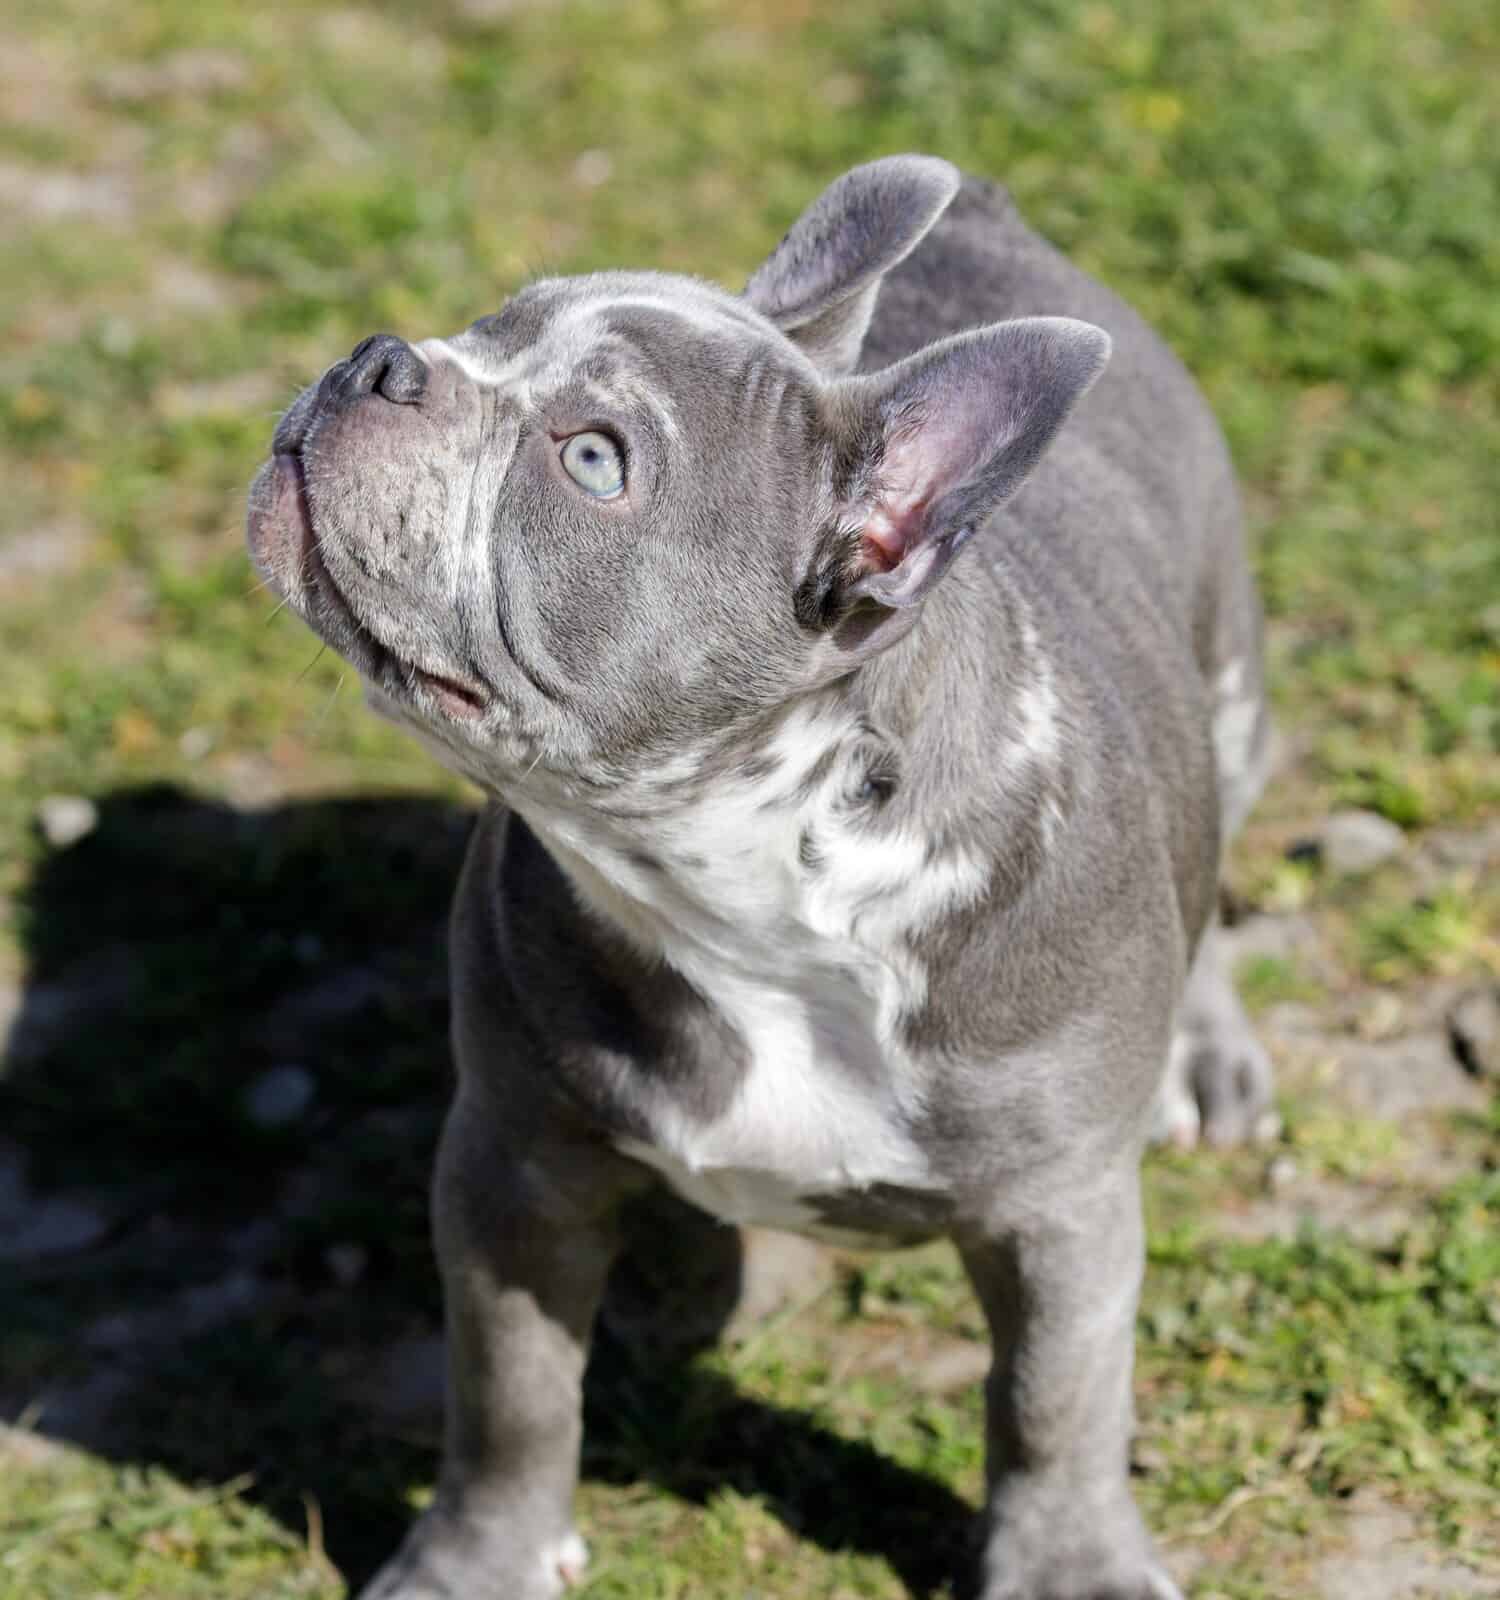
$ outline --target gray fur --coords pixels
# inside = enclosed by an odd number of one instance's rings
[[[804,213],[745,287],[745,298],[802,348],[820,369],[831,375],[844,375],[856,367],[884,275],[910,254],[953,200],[959,176],[948,163],[927,157],[905,155],[858,167],[834,183]]]
[[[454,1041],[460,1079],[434,1192],[452,1352],[448,1446],[437,1501],[367,1593],[369,1600],[547,1600],[577,1565],[570,1534],[579,1383],[622,1204],[660,1176],[728,1219],[903,1239],[936,1228],[957,1241],[994,1330],[983,1600],[1119,1600],[1173,1595],[1127,1490],[1132,1321],[1142,1262],[1137,1166],[1157,1103],[1173,1136],[1245,1137],[1266,1108],[1269,1070],[1206,937],[1224,834],[1244,816],[1264,775],[1268,739],[1255,608],[1228,453],[1198,390],[1140,318],[1024,227],[1003,192],[926,157],[858,167],[810,208],[739,298],[695,280],[637,272],[538,282],[453,341],[367,343],[290,408],[251,496],[250,543],[259,567],[307,621],[362,671],[370,700],[497,799],[477,831],[453,914]],[[558,441],[602,428],[625,446],[627,492],[592,501],[561,470]]]

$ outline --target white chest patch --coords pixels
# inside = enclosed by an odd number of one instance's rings
[[[648,822],[618,823],[590,812],[517,807],[569,875],[582,900],[684,976],[745,1042],[745,1065],[727,1110],[713,1120],[698,1119],[665,1094],[649,1107],[650,1139],[621,1142],[629,1154],[657,1168],[683,1196],[727,1221],[816,1230],[816,1213],[806,1198],[884,1185],[931,1189],[934,1177],[911,1131],[922,1115],[920,1080],[899,1039],[899,1019],[924,1001],[926,978],[911,937],[982,892],[988,877],[985,861],[960,849],[932,852],[922,839],[879,825],[878,802],[862,796],[869,742],[853,713],[827,701],[794,710],[753,758],[693,782],[697,761],[681,757],[679,770],[656,774],[660,797]]]

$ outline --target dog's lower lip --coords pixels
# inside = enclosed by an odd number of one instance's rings
[[[310,562],[319,560],[316,537],[309,508],[304,467],[299,451],[278,451],[274,457],[275,467],[292,486],[294,491],[300,546],[298,553],[301,571],[307,572]]]

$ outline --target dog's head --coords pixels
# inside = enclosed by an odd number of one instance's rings
[[[300,396],[282,419],[249,499],[249,543],[257,567],[315,631],[359,669],[375,707],[412,728],[458,768],[503,793],[536,765],[557,775],[630,776],[685,748],[701,747],[854,668],[901,636],[964,541],[1020,482],[1108,357],[1108,337],[1076,320],[1032,319],[992,325],[941,342],[882,372],[852,377],[882,277],[917,245],[953,198],[959,178],[946,162],[908,155],[856,168],[832,186],[795,225],[739,297],[688,277],[626,272],[535,282],[457,337],[410,344],[389,334],[367,339]]]

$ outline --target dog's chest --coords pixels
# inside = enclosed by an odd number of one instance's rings
[[[796,981],[744,980],[696,964],[691,980],[737,1032],[744,1048],[731,1098],[722,1113],[707,1119],[665,1096],[649,1107],[650,1138],[620,1140],[621,1148],[657,1169],[680,1194],[726,1221],[816,1230],[819,1198],[882,1186],[930,1188],[933,1173],[914,1133],[921,1111],[918,1075],[885,1036],[879,1002],[854,971],[826,955],[821,962],[809,951],[807,969]]]
[[[821,1231],[818,1198],[875,1190],[931,1190],[937,1181],[919,1139],[924,1079],[901,1042],[901,1021],[924,1002],[927,978],[916,937],[937,918],[981,892],[986,875],[979,861],[959,852],[937,852],[912,833],[881,825],[877,802],[866,793],[856,726],[826,709],[788,720],[755,759],[713,774],[689,801],[663,802],[658,816],[621,838],[587,817],[552,814],[534,823],[586,902],[679,972],[729,1026],[742,1046],[738,1063],[705,1063],[705,1070],[737,1073],[718,1113],[700,1116],[686,1095],[646,1094],[647,1137],[619,1141],[630,1154],[656,1168],[688,1199],[726,1220]]]

